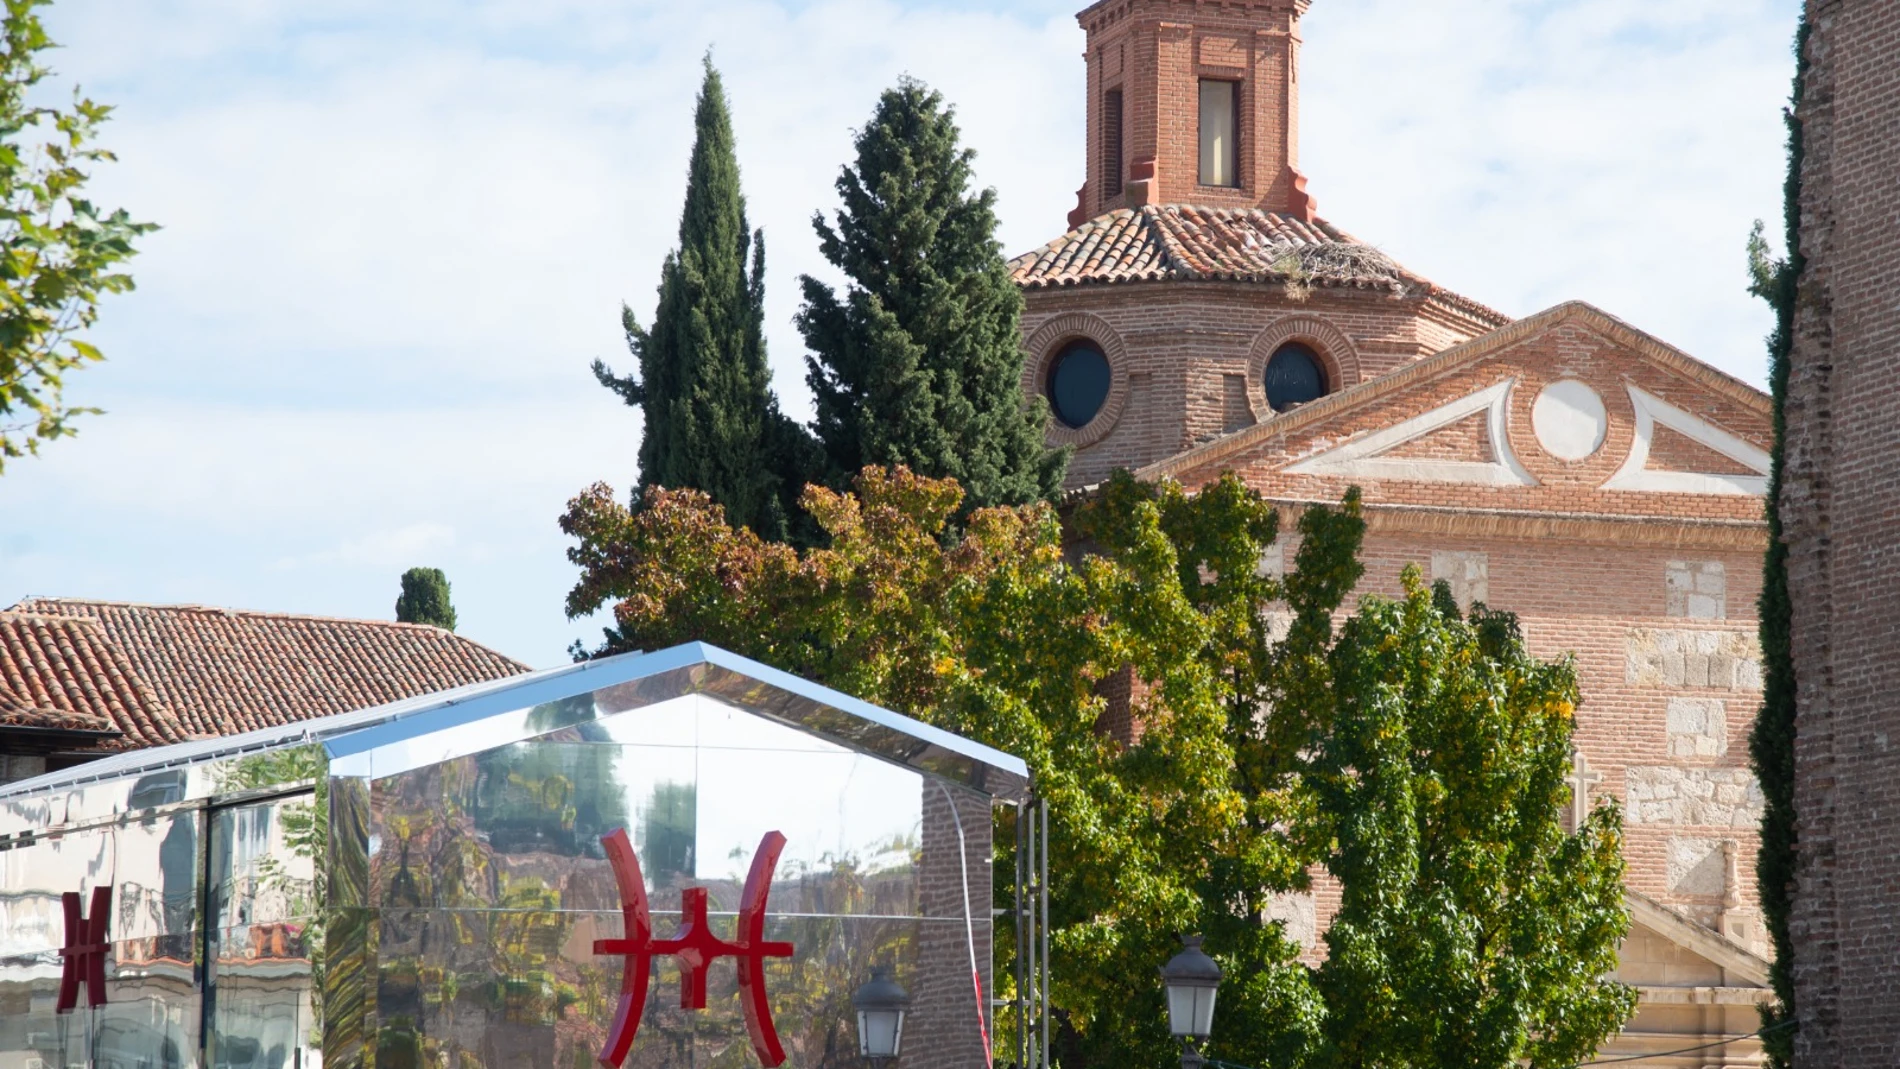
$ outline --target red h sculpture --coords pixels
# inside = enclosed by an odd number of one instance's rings
[[[112,889],[106,885],[93,888],[90,917],[81,913],[81,895],[75,891],[62,894],[65,920],[65,946],[58,952],[63,960],[63,972],[56,1003],[56,1013],[67,1013],[76,1008],[79,988],[82,981],[87,989],[89,1007],[104,1006],[107,1001],[104,967],[108,945],[106,941]]]
[[[654,940],[642,870],[624,828],[602,838],[623,902],[626,938],[594,941],[596,955],[625,955],[620,1005],[597,1061],[609,1069],[620,1069],[639,1027],[648,989],[653,956],[674,955],[681,968],[680,1006],[696,1010],[705,1008],[707,967],[719,957],[730,956],[737,960],[740,999],[751,1042],[764,1068],[773,1069],[786,1060],[765,995],[763,962],[766,957],[790,957],[794,951],[791,942],[766,942],[763,937],[767,898],[778,858],[787,840],[776,830],[763,835],[744,886],[735,942],[717,939],[708,926],[706,889],[682,889],[682,925],[671,939]]]

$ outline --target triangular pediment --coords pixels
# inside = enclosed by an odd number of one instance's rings
[[[1629,890],[1626,894],[1626,904],[1631,914],[1632,935],[1645,934],[1726,973],[1726,986],[1767,987],[1769,982],[1769,962],[1730,938],[1693,920],[1640,892]]]
[[[1138,475],[1197,484],[1228,470],[1242,471],[1256,485],[1284,484],[1286,497],[1327,497],[1352,483],[1365,489],[1369,501],[1540,511],[1548,501],[1574,513],[1685,512],[1688,499],[1735,498],[1736,519],[1759,514],[1748,502],[1766,492],[1771,405],[1765,394],[1586,304],[1562,305],[1144,469]]]
[[[1634,442],[1625,463],[1605,485],[1605,489],[1755,496],[1765,493],[1770,461],[1768,452],[1713,424],[1630,383],[1626,385],[1637,420]],[[1733,474],[1718,470],[1683,470],[1651,464],[1651,456],[1657,432],[1665,428],[1704,451],[1716,453],[1731,463],[1720,467],[1731,472],[1736,465],[1749,474]],[[1695,466],[1716,469],[1717,464]]]
[[[1298,461],[1287,468],[1290,473],[1336,475],[1364,479],[1390,478],[1427,482],[1467,483],[1502,486],[1528,486],[1536,483],[1511,452],[1504,432],[1507,404],[1515,380],[1502,381]],[[1491,459],[1461,459],[1434,455],[1429,451],[1404,448],[1441,436],[1443,432],[1474,418],[1481,420]]]

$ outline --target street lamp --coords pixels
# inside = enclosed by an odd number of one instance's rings
[[[1183,936],[1184,948],[1160,970],[1166,989],[1171,1033],[1181,1042],[1183,1048],[1182,1069],[1198,1069],[1206,1062],[1197,1048],[1209,1038],[1218,986],[1223,976],[1218,964],[1201,950],[1202,936]]]
[[[896,1058],[900,1051],[903,1021],[910,999],[906,991],[893,980],[888,966],[873,967],[871,979],[856,990],[852,998],[852,1004],[857,1013],[860,1048],[863,1057],[876,1064]]]

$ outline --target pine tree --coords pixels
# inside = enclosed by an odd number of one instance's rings
[[[771,540],[786,538],[807,460],[816,454],[805,432],[781,413],[770,385],[763,330],[764,235],[748,228],[730,115],[720,76],[708,58],[696,110],[696,132],[677,247],[663,263],[657,308],[651,328],[644,328],[624,305],[621,318],[638,374],[618,377],[601,361],[592,366],[598,380],[644,414],[638,496],[650,487],[691,488],[705,491],[736,522]]]
[[[796,319],[812,354],[806,362],[831,484],[842,487],[866,465],[906,465],[921,475],[957,478],[971,508],[1052,498],[1059,490],[1067,456],[1044,448],[1045,404],[1024,404],[1020,328],[1022,300],[996,242],[995,191],[970,194],[972,151],[961,147],[953,109],[923,84],[907,78],[883,94],[872,117],[856,138],[856,163],[845,168],[835,184],[844,204],[833,227],[821,214],[813,218],[824,256],[851,280],[842,295],[809,276],[801,278],[805,305]]]
[[[453,631],[456,625],[456,614],[451,602],[449,581],[443,571],[435,568],[415,567],[405,572],[401,578],[401,594],[395,605],[398,622],[430,625]]]
[[[1764,918],[1775,952],[1769,976],[1777,999],[1762,1006],[1763,1043],[1769,1066],[1784,1069],[1792,1064],[1794,1007],[1792,948],[1788,924],[1795,884],[1796,826],[1793,800],[1796,696],[1790,637],[1792,610],[1787,581],[1787,554],[1778,507],[1783,468],[1784,406],[1793,341],[1797,288],[1805,264],[1799,248],[1802,131],[1797,114],[1807,67],[1806,46],[1808,25],[1804,16],[1796,34],[1796,76],[1785,118],[1788,131],[1788,170],[1784,186],[1785,260],[1770,257],[1759,221],[1750,242],[1753,293],[1767,301],[1776,313],[1776,325],[1768,340],[1775,440],[1766,501],[1769,540],[1758,607],[1760,640],[1763,652],[1763,702],[1750,736],[1751,764],[1765,795],[1757,876]]]

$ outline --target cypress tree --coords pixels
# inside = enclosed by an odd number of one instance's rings
[[[781,413],[770,385],[763,330],[764,235],[748,228],[729,110],[720,77],[708,58],[696,108],[696,133],[677,247],[663,263],[653,326],[644,329],[629,308],[622,306],[622,322],[638,373],[619,377],[599,360],[592,367],[597,380],[644,413],[636,502],[648,487],[701,489],[726,509],[729,518],[766,538],[783,539],[803,480],[802,463],[816,452],[804,432]]]
[[[1044,448],[1045,403],[1024,404],[1020,326],[1022,299],[996,242],[995,190],[970,194],[972,151],[961,147],[953,112],[938,93],[908,78],[882,94],[871,119],[856,137],[856,159],[835,182],[843,203],[834,227],[821,213],[813,218],[824,256],[850,279],[842,295],[809,276],[802,278],[804,305],[796,320],[811,353],[806,362],[816,409],[815,426],[833,484],[841,486],[863,466],[902,464],[927,477],[955,477],[966,491],[966,508],[1024,503],[1058,493],[1067,455]]]
[[[1759,602],[1759,633],[1763,654],[1763,702],[1750,736],[1751,765],[1765,795],[1757,876],[1764,919],[1775,951],[1769,977],[1777,999],[1762,1006],[1763,1043],[1770,1067],[1785,1069],[1792,1064],[1794,1021],[1793,957],[1788,925],[1796,879],[1796,825],[1793,799],[1796,696],[1790,637],[1792,608],[1787,581],[1787,554],[1779,511],[1785,436],[1784,406],[1792,348],[1798,284],[1805,262],[1798,246],[1803,142],[1798,114],[1807,66],[1808,23],[1804,14],[1796,35],[1796,72],[1785,120],[1788,132],[1788,170],[1784,186],[1784,259],[1770,256],[1759,221],[1750,241],[1751,292],[1767,301],[1776,313],[1776,325],[1768,340],[1774,437],[1766,504],[1769,541]]]
[[[456,614],[450,598],[450,585],[443,570],[433,568],[413,567],[401,576],[401,593],[396,603],[396,614],[399,622],[430,625],[453,631],[456,625]]]

